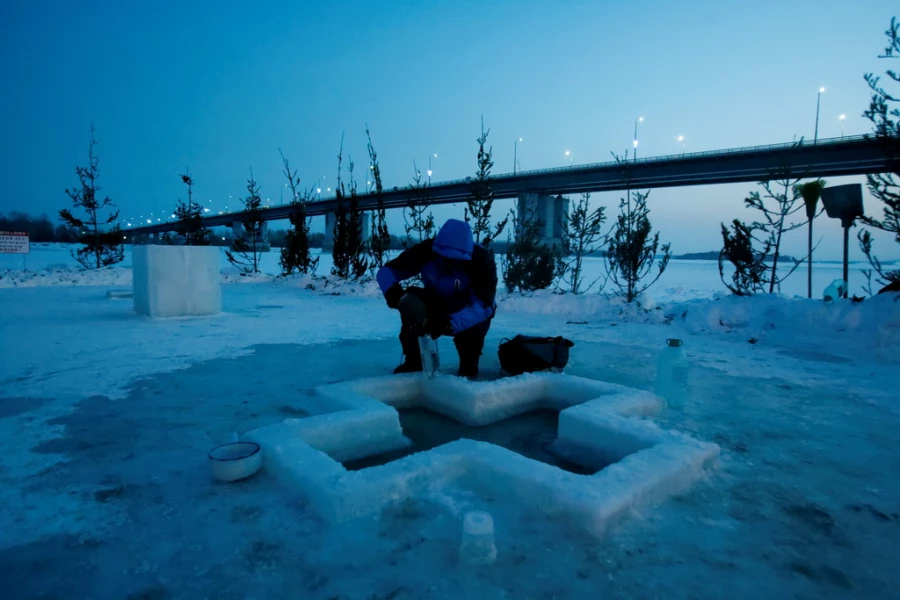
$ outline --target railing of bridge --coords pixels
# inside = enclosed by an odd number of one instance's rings
[[[669,161],[677,159],[687,159],[711,156],[721,156],[781,149],[787,149],[800,146],[808,147],[837,145],[843,143],[873,138],[871,134],[856,135],[831,138],[823,138],[813,142],[804,139],[799,141],[784,143],[686,153],[680,153],[642,158],[624,161],[628,164],[644,164]],[[616,161],[599,162],[517,172],[494,175],[489,179],[496,180],[516,180],[525,177],[544,174],[596,168],[606,168],[618,165]],[[472,183],[472,177],[437,182],[430,187],[439,187]],[[310,203],[334,200],[333,196],[324,198],[320,197]],[[375,194],[360,194],[359,199]],[[407,189],[397,186],[395,190]],[[236,212],[227,214],[235,215],[240,213]]]
[[[623,160],[627,164],[645,164],[669,161],[677,159],[688,159],[712,156],[721,156],[781,149],[787,149],[800,146],[808,147],[815,146],[826,146],[867,139],[873,137],[868,134],[831,138],[822,138],[815,142],[804,140],[783,143],[697,152],[672,154],[642,158],[635,160]],[[489,179],[496,180],[514,180],[536,175],[597,168],[608,168],[621,164],[615,161],[602,162],[573,165],[492,175]],[[471,177],[435,182],[431,187],[439,187],[472,183],[473,177]],[[319,197],[316,201],[323,201],[334,200],[333,196],[323,198]],[[360,198],[373,194],[360,194]],[[404,188],[397,186],[398,191]]]
[[[833,145],[851,141],[857,141],[873,137],[867,133],[862,135],[848,136],[836,138],[823,138],[814,143],[805,140],[784,143],[686,153],[681,153],[649,157],[622,161],[628,164],[643,164],[668,161],[676,159],[686,159],[717,155],[724,155],[756,152],[769,150],[784,149],[800,146],[820,146]],[[619,165],[615,160],[596,163],[586,163],[582,164],[516,172],[494,175],[491,179],[510,179],[555,172],[572,171],[590,168],[605,168]],[[468,182],[472,178],[465,178],[440,182],[433,185],[437,186],[450,185]]]

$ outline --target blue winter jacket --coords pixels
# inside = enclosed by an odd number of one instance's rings
[[[382,267],[377,273],[376,278],[383,293],[400,281],[419,275],[426,289],[434,292],[440,298],[449,317],[454,334],[464,331],[491,318],[496,310],[495,300],[497,284],[496,265],[493,252],[473,242],[471,229],[468,224],[462,221],[451,219],[444,224],[436,237],[425,241],[405,251]]]

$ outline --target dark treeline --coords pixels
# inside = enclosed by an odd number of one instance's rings
[[[63,224],[54,224],[46,214],[36,218],[25,213],[13,211],[7,215],[0,213],[0,231],[7,231],[28,232],[31,242],[35,243],[44,242],[54,242],[73,243],[77,241],[77,234],[74,230]]]

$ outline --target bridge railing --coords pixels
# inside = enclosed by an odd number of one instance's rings
[[[845,136],[841,138],[823,138],[814,143],[805,140],[794,142],[715,150],[687,153],[680,153],[625,160],[627,164],[663,162],[675,159],[683,159],[744,153],[781,149],[788,149],[799,145],[808,146],[821,146],[861,140],[872,137],[866,134],[851,136]],[[613,161],[590,163],[516,172],[494,175],[491,179],[512,178],[556,172],[579,170],[587,168],[602,168],[614,166],[620,163]],[[447,185],[465,182],[468,179],[459,179],[439,183],[435,185]]]
[[[676,159],[686,159],[710,156],[720,156],[780,149],[788,149],[799,145],[808,146],[823,146],[861,140],[872,137],[868,134],[848,136],[836,138],[822,138],[815,142],[804,140],[793,142],[686,153],[681,153],[626,160],[622,162],[629,164],[644,164],[669,161]],[[572,165],[491,175],[490,180],[513,180],[524,177],[544,174],[595,168],[606,168],[618,165],[616,161],[601,162]],[[449,180],[434,183],[429,187],[439,187],[472,183],[472,176],[464,178]],[[324,201],[333,200],[334,196],[320,197],[315,201]],[[406,190],[408,186],[395,186],[397,191]],[[368,193],[358,195],[362,198],[373,194]],[[393,189],[388,187],[385,191]]]

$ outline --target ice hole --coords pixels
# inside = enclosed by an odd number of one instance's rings
[[[386,464],[412,454],[429,450],[460,439],[468,439],[490,443],[510,450],[528,458],[580,475],[592,475],[607,465],[584,466],[556,454],[552,447],[557,437],[559,418],[559,411],[545,408],[533,410],[486,425],[476,426],[465,424],[425,408],[404,408],[398,410],[400,423],[403,433],[412,443],[410,447],[341,463],[347,470],[358,470]]]

